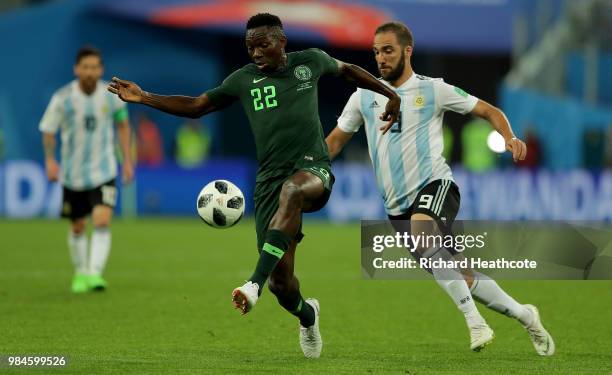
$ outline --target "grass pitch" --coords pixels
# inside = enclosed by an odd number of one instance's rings
[[[556,340],[557,354],[551,358],[537,357],[527,335],[518,323],[481,307],[481,311],[496,333],[496,340],[481,353],[470,352],[468,332],[461,314],[434,281],[362,281],[359,256],[359,226],[309,222],[305,224],[306,237],[298,251],[296,270],[305,297],[314,296],[321,301],[321,328],[325,346],[320,360],[304,360],[298,344],[298,321],[279,307],[274,297],[267,289],[254,310],[244,317],[231,307],[230,292],[250,275],[256,261],[254,226],[249,220],[229,230],[210,229],[195,219],[162,219],[158,220],[116,221],[113,226],[113,246],[106,274],[110,287],[105,293],[73,295],[68,291],[72,272],[66,245],[67,223],[58,221],[0,221],[0,355],[67,355],[70,364],[64,369],[0,369],[11,373],[138,374],[244,373],[333,374],[389,373],[402,374],[597,374],[612,373],[612,324],[609,319],[612,308],[612,282],[556,282],[500,281],[501,285],[521,302],[538,305],[544,323]]]

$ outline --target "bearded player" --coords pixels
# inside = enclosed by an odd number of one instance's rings
[[[375,33],[373,51],[383,82],[401,95],[402,107],[398,122],[385,137],[373,129],[379,124],[375,117],[384,105],[387,99],[371,91],[359,89],[352,95],[345,107],[336,127],[326,139],[332,160],[364,122],[371,157],[379,189],[383,197],[387,213],[396,230],[417,235],[422,232],[435,234],[450,233],[450,228],[458,212],[460,199],[459,190],[453,180],[452,173],[443,156],[442,121],[445,110],[464,114],[469,113],[485,119],[504,137],[507,150],[511,152],[515,161],[524,159],[527,151],[525,144],[515,137],[506,116],[497,108],[443,81],[419,75],[413,71],[410,60],[413,50],[413,36],[409,29],[401,23],[391,22],[378,27]],[[428,270],[464,315],[470,332],[472,350],[479,351],[493,340],[493,332],[477,309],[474,298],[491,309],[515,319],[527,330],[537,353],[544,356],[552,355],[555,350],[554,340],[541,324],[538,310],[532,305],[520,304],[503,290],[495,281],[483,274],[469,270],[434,268]],[[454,249],[436,248],[421,248],[411,254],[418,258],[425,257],[435,261],[455,256]]]
[[[156,95],[142,90],[135,83],[114,78],[108,89],[125,101],[144,104],[174,115],[196,118],[222,109],[239,100],[247,116],[255,139],[259,167],[254,194],[257,246],[260,255],[254,272],[245,284],[235,289],[232,294],[233,304],[244,314],[250,311],[257,301],[268,278],[270,291],[276,296],[280,305],[300,320],[300,344],[306,358],[318,358],[323,345],[319,329],[319,302],[315,299],[304,300],[300,292],[298,279],[294,275],[295,248],[302,238],[302,213],[317,211],[325,205],[330,195],[334,179],[331,173],[329,156],[318,114],[317,89],[318,78],[326,74],[339,75],[363,88],[376,92],[389,99],[385,110],[381,114],[381,120],[391,124],[397,120],[401,99],[393,90],[359,67],[336,60],[319,49],[311,49],[289,53],[284,52],[287,42],[280,19],[276,16],[265,13],[252,16],[246,24],[246,45],[249,56],[253,62],[237,70],[225,79],[221,85],[197,97]]]

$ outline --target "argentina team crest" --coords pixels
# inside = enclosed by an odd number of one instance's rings
[[[420,108],[424,107],[425,103],[425,99],[424,95],[420,94],[419,94],[414,97],[413,104],[416,108]]]
[[[302,81],[307,81],[311,79],[312,75],[311,69],[304,65],[300,65],[295,68],[294,73],[295,77],[298,79]]]

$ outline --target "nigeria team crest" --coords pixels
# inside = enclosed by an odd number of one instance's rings
[[[304,65],[300,65],[295,68],[294,73],[297,79],[304,81],[309,81],[312,76],[312,74],[311,69]]]

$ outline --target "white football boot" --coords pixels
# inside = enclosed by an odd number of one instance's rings
[[[306,358],[319,358],[321,353],[323,344],[319,328],[319,316],[320,308],[318,300],[311,298],[304,301],[314,309],[315,317],[315,321],[313,325],[307,328],[300,325],[300,346]]]
[[[538,310],[535,306],[527,304],[523,306],[528,309],[533,315],[533,320],[529,325],[525,327],[529,334],[534,347],[537,353],[542,356],[550,356],[554,354],[555,350],[555,345],[552,337],[543,326],[541,322]]]
[[[494,336],[494,332],[485,322],[469,328],[470,332],[471,344],[471,350],[478,352],[482,350],[486,346],[493,342]]]
[[[257,302],[259,295],[259,284],[248,281],[242,286],[234,289],[232,293],[232,301],[235,308],[241,310],[242,315],[243,315],[249,312]]]

